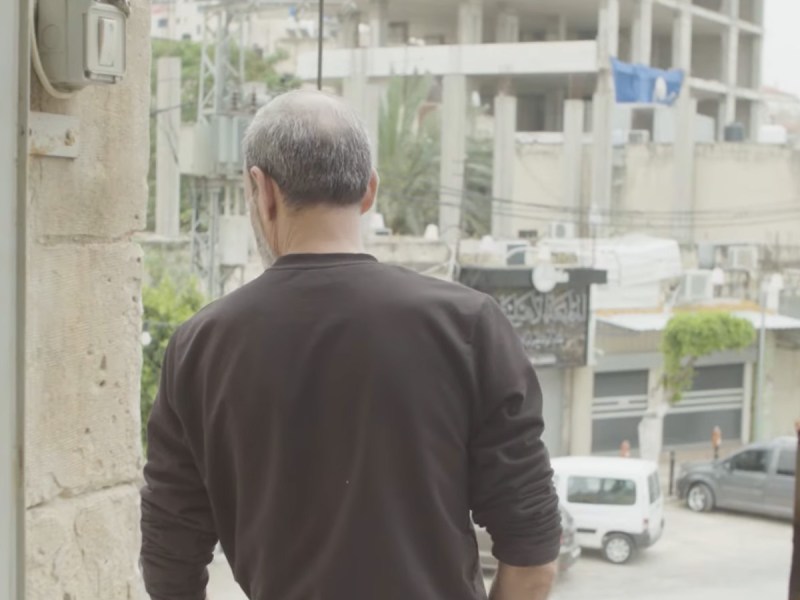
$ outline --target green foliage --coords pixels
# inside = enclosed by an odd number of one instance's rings
[[[384,215],[388,227],[398,234],[421,235],[428,224],[437,223],[440,192],[447,203],[459,201],[452,191],[440,187],[441,119],[435,106],[427,101],[433,84],[430,76],[417,75],[410,77],[397,77],[390,80],[385,98],[381,106],[379,121],[379,171],[382,179],[378,202],[380,212]],[[465,170],[465,195],[461,198],[463,211],[462,230],[466,236],[482,236],[489,232],[491,221],[491,200],[493,143],[491,139],[468,137]]]
[[[186,277],[184,281],[176,282],[161,265],[154,265],[151,271],[154,283],[143,288],[144,320],[144,331],[150,335],[150,343],[143,347],[143,364],[141,380],[141,411],[143,440],[146,444],[146,425],[157,394],[163,357],[169,340],[179,325],[196,313],[205,303],[205,299],[199,289],[198,283],[194,278]]]
[[[156,62],[159,58],[170,57],[177,57],[181,59],[181,120],[185,123],[193,123],[197,118],[201,57],[201,44],[190,40],[179,40],[153,39],[151,47],[152,64],[151,75],[151,89],[152,107],[156,106],[157,83],[157,71]],[[245,79],[251,82],[264,82],[272,93],[279,93],[299,87],[299,81],[292,76],[278,73],[275,65],[285,58],[285,54],[279,53],[265,57],[254,50],[248,48],[245,52]],[[154,109],[151,113],[150,132],[150,166],[148,182],[150,191],[147,228],[152,231],[155,227],[155,175],[157,114]],[[181,226],[185,228],[189,226],[191,200],[189,196],[189,185],[182,185],[181,218]],[[239,49],[234,46],[231,50],[231,62],[238,65]],[[213,58],[213,46],[210,53]]]
[[[678,314],[671,319],[667,326],[662,339],[662,350],[665,362],[664,384],[672,403],[677,403],[682,399],[683,393],[691,387],[694,375],[694,365],[699,358],[719,352],[744,349],[755,341],[756,332],[750,322],[727,313],[717,312],[695,312]]]
[[[406,78],[393,78],[389,83],[386,95],[380,109],[378,140],[381,183],[379,195],[379,210],[384,216],[389,227],[397,233],[418,235],[422,234],[427,224],[437,222],[439,179],[439,134],[440,128],[438,116],[432,113],[421,116],[431,87],[431,78],[426,76],[414,76]]]

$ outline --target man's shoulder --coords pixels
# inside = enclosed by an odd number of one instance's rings
[[[405,290],[421,301],[426,300],[432,301],[439,300],[469,307],[480,308],[489,297],[485,294],[460,283],[427,275],[401,266],[382,264],[381,269],[386,279],[394,282],[398,288]]]
[[[177,341],[188,341],[220,325],[229,325],[240,318],[243,309],[254,302],[259,292],[260,282],[263,275],[221,298],[211,302],[178,327],[174,336]]]

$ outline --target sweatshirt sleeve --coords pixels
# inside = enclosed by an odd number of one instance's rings
[[[517,567],[538,566],[553,562],[559,556],[561,529],[560,516],[549,456],[541,437],[544,429],[542,392],[534,370],[514,329],[495,301],[489,298],[485,301],[475,328],[473,338],[477,387],[479,396],[470,444],[470,499],[474,522],[487,529],[493,541],[493,553],[500,562]]]
[[[175,346],[173,337],[165,354],[159,390],[148,425],[148,437],[147,462],[144,470],[145,484],[141,492],[141,524],[142,536],[141,563],[146,590],[153,600],[205,600],[208,580],[207,565],[211,562],[217,538],[212,514],[206,490],[192,454],[186,443],[182,422],[174,408]]]

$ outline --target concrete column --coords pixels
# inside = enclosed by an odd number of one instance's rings
[[[594,370],[591,366],[571,369],[572,377],[571,387],[572,407],[570,416],[571,424],[569,439],[569,454],[574,455],[590,455],[592,448],[592,408],[594,393]]]
[[[695,125],[697,113],[697,101],[688,94],[682,94],[678,102],[676,124],[677,128],[674,148],[675,160],[676,193],[672,209],[677,213],[673,221],[673,237],[682,242],[692,242],[694,238],[694,224],[692,219],[689,215],[694,208],[695,182],[695,160],[696,140]]]
[[[386,45],[388,37],[388,0],[370,0],[369,9],[370,43],[370,47],[382,47]]]
[[[340,15],[339,43],[341,48],[359,48],[360,36],[359,30],[361,21],[361,13],[356,10],[352,10]]]
[[[613,163],[613,117],[616,104],[614,85],[609,58],[618,54],[619,42],[619,0],[601,0],[599,15],[599,69],[597,89],[593,98],[593,147],[591,204],[601,211],[608,211],[611,207]]]
[[[483,42],[483,0],[463,0],[459,6],[458,19],[458,44],[479,44]]]
[[[581,100],[567,100],[564,104],[564,173],[563,177],[564,201],[566,207],[579,211],[582,205],[582,185],[583,146],[585,115],[585,102]]]
[[[611,208],[613,165],[613,112],[615,105],[615,100],[611,84],[604,82],[611,77],[604,75],[593,98],[592,173],[592,182],[591,205],[603,213],[607,213]]]
[[[549,17],[547,20],[546,41],[564,41],[567,37],[567,21],[566,17],[562,15]]]
[[[507,11],[502,11],[497,15],[496,32],[495,39],[496,43],[515,43],[519,42],[520,36],[520,28],[518,15]]]
[[[761,89],[763,74],[763,36],[758,36],[753,40],[752,59],[753,79],[754,89]],[[750,139],[754,141],[758,139],[760,130],[766,119],[765,114],[765,105],[761,102],[757,101],[752,103],[751,107],[750,130]]]
[[[446,241],[455,241],[460,237],[462,211],[461,207],[464,193],[464,175],[466,156],[467,102],[468,98],[466,75],[447,75],[443,77],[441,120],[440,195],[440,212],[439,216],[440,236]]]
[[[725,127],[736,120],[736,95],[735,90],[738,80],[740,30],[736,23],[739,16],[739,0],[725,0],[724,11],[733,21],[730,27],[723,33],[722,46],[722,79],[728,88],[727,92],[721,102],[720,117],[718,124],[719,139],[723,139]]]
[[[632,61],[637,64],[650,65],[652,60],[653,30],[653,0],[640,0],[636,3],[632,28]]]
[[[545,97],[545,131],[561,131],[563,128],[563,114],[562,114],[566,93],[564,89],[557,89],[546,92]]]
[[[156,149],[157,154],[156,167],[156,234],[176,239],[180,233],[180,177],[179,154],[181,119],[181,58],[169,57],[157,59],[157,101],[156,106],[157,116]]]
[[[351,107],[356,111],[366,124],[371,144],[373,165],[377,166],[379,158],[378,132],[380,108],[383,97],[384,87],[381,83],[368,81],[367,73],[369,56],[369,49],[353,49],[351,57],[351,76],[343,81],[342,95]],[[377,209],[374,205],[372,210],[365,214],[362,219],[362,233],[365,238],[369,236],[373,217]]]
[[[501,91],[495,98],[494,105],[494,143],[493,166],[493,183],[492,194],[495,199],[492,206],[492,235],[498,239],[512,239],[518,237],[514,225],[514,217],[509,214],[513,209],[513,205],[500,200],[512,200],[514,196],[514,171],[516,164],[516,147],[517,97]]]
[[[27,507],[25,553],[27,599],[73,598],[136,599],[144,597],[137,565],[140,547],[138,490],[141,474],[141,437],[140,392],[143,256],[131,233],[144,228],[148,195],[145,183],[149,166],[150,58],[147,52],[132,51],[128,53],[125,81],[122,85],[92,87],[66,102],[49,97],[36,81],[31,82],[31,110],[72,116],[77,120],[80,149],[76,158],[19,157],[30,164],[28,205],[25,337],[25,503]],[[132,50],[150,44],[150,23],[144,6],[127,21],[127,41]]]
[[[692,54],[692,35],[693,29],[691,9],[691,4],[683,0],[681,0],[673,22],[673,68],[682,69],[687,73],[691,72]]]
[[[607,61],[610,56],[614,57],[618,56],[619,50],[619,35],[620,13],[619,0],[601,0],[599,12],[599,33],[598,37],[599,53],[599,59],[601,63]]]

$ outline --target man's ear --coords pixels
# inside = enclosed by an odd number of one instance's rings
[[[361,215],[365,214],[371,210],[375,204],[380,181],[379,175],[375,169],[373,169],[371,175],[366,194],[362,200],[360,205]]]
[[[259,217],[262,221],[262,226],[266,227],[267,223],[276,220],[278,212],[278,196],[279,194],[277,186],[272,178],[268,176],[258,167],[252,167],[249,172],[250,176],[255,188],[253,192],[253,201],[257,204],[259,211]]]

